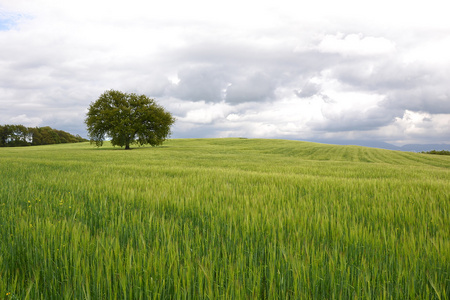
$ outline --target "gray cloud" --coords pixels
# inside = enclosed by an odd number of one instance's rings
[[[407,90],[395,91],[388,93],[388,97],[383,101],[382,105],[391,109],[402,109],[406,110],[426,112],[434,114],[450,114],[450,88],[443,85],[436,86],[432,85],[427,86],[420,86]]]
[[[274,98],[274,91],[276,87],[276,83],[273,77],[261,72],[257,72],[240,79],[235,79],[231,82],[226,91],[226,102],[234,104],[238,103],[247,102],[258,102],[270,100]]]
[[[366,111],[362,112],[358,110],[349,110],[342,112],[335,113],[333,112],[324,112],[325,121],[319,122],[310,122],[309,124],[313,130],[331,132],[354,131],[365,131],[377,129],[392,124],[399,115],[401,115],[401,110],[389,110],[377,107],[378,108],[372,108]]]
[[[215,40],[208,43],[193,44],[170,52],[170,56],[177,59],[171,63],[176,66],[179,82],[165,91],[165,96],[195,101],[217,102],[224,101],[233,104],[248,102],[276,101],[275,91],[279,88],[292,87],[303,85],[312,92],[311,88],[313,84],[307,81],[312,77],[318,74],[326,67],[333,64],[338,55],[309,50],[301,51],[294,51],[294,49],[280,46],[262,47],[249,43],[241,43],[231,42],[225,43]],[[323,95],[325,101],[330,100],[327,96]]]
[[[344,61],[334,67],[332,72],[332,76],[347,86],[348,90],[366,91],[370,93],[377,93],[386,95],[386,99],[380,104],[380,107],[397,110],[401,109],[405,110],[420,111],[432,113],[450,113],[450,86],[447,84],[449,73],[446,66],[429,66],[418,63],[412,63],[406,64],[391,58],[384,59],[379,59],[372,61]]]
[[[313,82],[307,82],[303,87],[301,90],[294,90],[294,93],[300,98],[305,98],[313,96],[317,94],[320,94],[321,89],[320,85]]]
[[[417,87],[419,85],[426,85],[430,84],[430,74],[434,74],[429,69],[413,64],[406,65],[389,57],[387,58],[378,58],[374,60],[350,60],[348,61],[344,60],[333,68],[333,74],[337,79],[350,86],[359,89],[383,93],[395,90],[406,90]]]
[[[192,66],[179,70],[178,74],[179,82],[171,87],[166,93],[168,96],[172,96],[192,101],[220,102],[223,98],[223,91],[227,85],[227,81],[223,71],[219,68],[208,66]]]
[[[0,31],[0,123],[18,121],[54,126],[61,129],[69,128],[78,134],[85,135],[83,120],[86,107],[104,91],[112,88],[131,92],[144,93],[169,106],[179,119],[173,136],[231,136],[235,133],[261,137],[293,137],[322,134],[372,135],[382,139],[384,128],[397,129],[399,136],[424,127],[434,132],[436,141],[448,139],[448,135],[438,130],[450,113],[449,61],[447,53],[450,49],[450,26],[445,15],[440,28],[428,27],[428,21],[418,30],[413,26],[407,35],[398,25],[398,17],[383,19],[382,23],[388,22],[393,30],[386,31],[376,23],[370,24],[362,19],[344,21],[337,16],[321,15],[322,7],[302,12],[293,11],[289,4],[268,10],[263,4],[257,6],[260,15],[244,11],[234,20],[228,18],[244,5],[248,10],[256,7],[236,2],[221,6],[221,13],[201,14],[189,5],[181,3],[186,11],[178,13],[165,3],[151,9],[138,1],[132,5],[108,4],[108,10],[89,1],[68,1],[70,9],[54,0],[45,1],[49,7],[45,9],[40,0],[33,7],[19,0],[7,4],[13,15],[27,14],[32,17],[15,17],[13,27],[4,25]],[[335,6],[327,12],[334,15],[341,7]],[[360,104],[351,106],[355,93]],[[417,132],[413,137],[424,138],[423,133]],[[414,25],[417,19],[412,17],[408,24]],[[228,10],[228,17],[224,17],[222,10]]]

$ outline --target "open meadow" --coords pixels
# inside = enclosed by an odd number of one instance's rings
[[[86,143],[0,149],[0,299],[339,299],[450,299],[450,156],[433,155],[392,151],[352,146],[337,146],[294,141],[234,138],[230,139],[172,139],[160,147],[140,147],[127,151],[109,146],[98,148]]]

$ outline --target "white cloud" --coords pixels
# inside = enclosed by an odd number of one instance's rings
[[[33,0],[0,0],[0,15],[13,22],[13,26],[2,26],[0,37],[0,119],[49,126],[86,136],[83,121],[86,107],[104,91],[112,88],[130,92],[144,93],[161,103],[178,118],[173,131],[173,137],[231,136],[305,138],[316,137],[376,138],[382,140],[433,139],[438,142],[449,138],[441,128],[450,117],[449,56],[450,20],[440,1],[379,1],[370,3],[353,0],[334,1],[322,0],[299,4],[288,0],[240,1],[213,2],[204,0],[185,1],[173,0],[154,2],[139,0],[122,1],[110,0]],[[431,122],[407,121],[407,114],[427,114]],[[430,126],[428,137],[418,132],[419,124]]]
[[[326,35],[318,46],[319,51],[333,53],[338,53],[344,55],[360,55],[364,56],[369,55],[384,55],[389,54],[395,51],[395,44],[391,41],[383,37],[378,37],[364,36],[361,34],[351,34],[345,35],[340,33],[336,35]]]
[[[450,65],[450,58],[448,54],[450,51],[450,38],[447,34],[442,37],[438,37],[432,41],[425,40],[419,44],[405,51],[405,53],[403,56],[404,62],[410,64],[417,64],[436,65],[442,67],[448,68]]]
[[[231,109],[231,107],[223,102],[219,103],[212,103],[206,104],[205,102],[195,103],[194,107],[191,106],[191,109],[189,109],[184,117],[178,117],[177,119],[181,122],[185,123],[204,124],[210,124],[216,120],[225,118],[225,117]]]
[[[9,118],[9,124],[20,124],[29,127],[35,127],[41,125],[42,121],[42,119],[35,117],[28,118],[26,114],[22,114],[14,117]]]
[[[238,114],[232,113],[230,114],[225,118],[229,121],[237,121],[241,118],[240,117]]]
[[[400,145],[406,144],[427,143],[450,143],[450,138],[448,134],[448,128],[450,128],[450,119],[448,115],[442,114],[432,114],[421,112],[415,112],[406,110],[402,116],[396,118],[394,123],[381,129],[387,134],[386,138],[389,142]]]

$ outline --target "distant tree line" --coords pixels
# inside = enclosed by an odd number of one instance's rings
[[[75,143],[89,141],[78,135],[75,136],[67,132],[49,127],[26,127],[22,125],[0,125],[0,147],[13,147],[20,146],[43,145],[66,143]]]
[[[439,151],[435,150],[432,150],[427,152],[424,151],[420,153],[428,154],[443,155],[450,155],[450,151],[443,150]]]

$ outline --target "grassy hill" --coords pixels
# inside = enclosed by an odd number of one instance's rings
[[[134,299],[213,298],[238,299],[267,298],[274,299],[331,298],[448,299],[450,292],[450,157],[349,146],[337,146],[284,140],[240,139],[176,139],[156,148],[136,148],[128,152],[111,147],[95,148],[86,143],[0,149],[0,298],[33,299]]]

